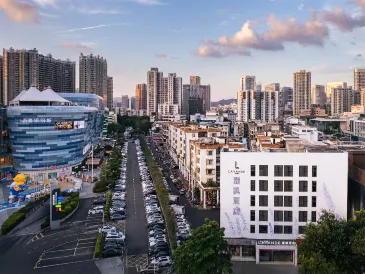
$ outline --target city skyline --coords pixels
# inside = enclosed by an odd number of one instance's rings
[[[175,73],[183,78],[183,84],[188,84],[190,75],[198,75],[212,86],[212,101],[228,98],[234,98],[239,88],[239,78],[245,75],[255,75],[262,84],[277,82],[282,86],[293,86],[292,76],[295,71],[305,70],[312,73],[312,84],[324,85],[328,82],[346,82],[353,87],[353,68],[364,68],[363,47],[365,40],[362,35],[365,1],[357,0],[350,2],[345,7],[343,1],[316,1],[264,0],[252,3],[210,1],[208,6],[202,1],[191,11],[187,2],[147,0],[104,1],[86,0],[76,4],[74,0],[27,0],[22,6],[20,1],[0,1],[0,24],[6,27],[0,43],[2,48],[29,49],[37,48],[43,54],[52,53],[55,59],[77,61],[80,53],[99,55],[107,59],[110,70],[110,76],[114,78],[114,96],[134,95],[135,85],[146,81],[146,71],[151,67],[157,67],[166,73]],[[177,19],[176,12],[188,11],[195,20]],[[147,23],[141,22],[136,14],[141,14]],[[145,47],[144,39],[149,39],[149,46]],[[293,16],[297,20],[287,21]],[[124,43],[126,36],[130,42]],[[267,65],[269,59],[273,66]],[[280,70],[274,64],[280,64]],[[168,16],[157,16],[162,13]]]

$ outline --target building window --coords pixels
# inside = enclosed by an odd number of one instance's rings
[[[284,234],[292,234],[292,226],[284,226]]]
[[[275,180],[274,183],[274,190],[275,192],[279,192],[283,191],[283,181],[277,180]]]
[[[277,177],[282,177],[283,175],[283,166],[281,165],[275,165],[274,168],[274,176]]]
[[[251,180],[251,191],[255,191],[255,180]]]
[[[274,233],[277,234],[282,234],[283,232],[283,226],[278,225],[274,225]]]
[[[291,165],[285,165],[284,168],[284,176],[287,177],[293,177],[293,166]]]
[[[268,191],[268,181],[266,180],[259,180],[259,191]]]
[[[282,207],[283,205],[283,196],[274,196],[274,206],[277,207]]]
[[[292,222],[292,211],[284,211],[284,222]]]
[[[259,168],[259,176],[268,176],[268,165],[260,165]]]
[[[255,206],[255,196],[253,195],[251,195],[251,206]]]
[[[316,181],[312,181],[312,192],[316,192],[317,188],[317,182]]]
[[[268,206],[268,196],[266,195],[260,195],[259,198],[259,206]]]
[[[256,255],[256,249],[255,245],[246,245],[248,246],[243,245],[242,248],[242,257],[255,257]]]
[[[286,181],[288,180],[284,181],[284,191],[287,192],[292,192],[293,190],[293,181]]]
[[[306,196],[299,196],[299,207],[307,207],[308,205],[308,197]]]
[[[251,176],[255,176],[255,165],[251,165]]]
[[[259,233],[264,234],[264,233],[268,233],[268,226],[266,225],[259,225]]]
[[[266,210],[259,210],[259,221],[268,221],[268,211]]]
[[[250,233],[255,233],[255,225],[250,225]]]
[[[312,211],[311,214],[311,220],[312,222],[316,222],[316,211]]]
[[[251,210],[250,213],[250,221],[255,221],[255,210]]]
[[[230,246],[230,252],[232,256],[236,256],[237,257],[241,256],[241,246],[237,245],[233,246]]]
[[[208,156],[212,156],[213,155],[213,151],[209,150],[208,152]]]
[[[317,177],[317,166],[312,166],[312,177]]]
[[[292,196],[284,196],[284,207],[292,207]]]
[[[307,192],[308,190],[308,182],[306,181],[299,181],[299,192]]]
[[[298,234],[304,234],[305,226],[299,226],[298,229]]]
[[[275,222],[282,221],[283,221],[283,211],[274,211],[274,220]]]
[[[299,177],[308,177],[308,166],[299,166]]]
[[[312,207],[316,207],[316,196],[312,196]]]
[[[299,211],[299,222],[307,222],[308,218],[307,213],[307,211]]]

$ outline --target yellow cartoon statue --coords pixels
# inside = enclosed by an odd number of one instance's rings
[[[13,178],[13,182],[10,186],[10,194],[13,195],[17,195],[24,190],[23,189],[23,188],[25,181],[26,178],[24,174],[17,174],[16,177]]]

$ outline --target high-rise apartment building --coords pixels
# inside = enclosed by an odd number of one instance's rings
[[[2,85],[3,81],[3,58],[0,54],[0,104],[3,104],[4,100],[3,102],[3,83]]]
[[[254,76],[247,76],[247,75],[245,76],[240,78],[240,81],[241,91],[250,90],[256,90],[256,77]]]
[[[281,98],[280,104],[281,106],[285,106],[287,104],[292,104],[293,102],[293,88],[289,87],[283,87],[281,90],[282,97]]]
[[[336,88],[332,89],[331,98],[331,115],[335,116],[336,115],[341,115],[345,112],[351,112],[351,107],[354,103],[354,93],[351,87],[347,87],[349,88]]]
[[[365,106],[365,88],[362,88],[360,92],[360,105]]]
[[[6,105],[20,93],[24,89],[28,89],[33,85],[40,90],[46,89],[49,85],[55,92],[75,92],[75,85],[76,63],[69,60],[58,60],[53,58],[51,54],[43,55],[38,53],[37,49],[29,50],[15,50],[11,47],[9,50],[3,49],[3,68],[2,85],[3,89],[2,98],[2,102]]]
[[[311,72],[307,72],[304,70],[299,71],[301,72],[295,72],[293,75],[294,88],[293,91],[293,114],[294,116],[298,116],[300,115],[300,111],[304,109],[309,109],[311,106]]]
[[[201,77],[199,76],[190,76],[190,85],[194,85],[196,86],[201,84]]]
[[[329,104],[330,104],[331,100],[331,97],[332,89],[337,88],[347,88],[347,82],[330,82],[326,84],[326,103]]]
[[[109,110],[112,110],[113,108],[113,77],[107,77],[107,106]]]
[[[135,109],[136,105],[136,99],[133,95],[130,100],[130,107],[133,111]]]
[[[176,76],[176,73],[169,73],[167,77],[163,77],[161,80],[161,86],[159,99],[158,104],[158,116],[165,115],[174,115],[181,114],[182,100],[182,78]]]
[[[147,73],[147,114],[150,116],[154,116],[157,114],[158,108],[158,104],[160,100],[161,86],[161,82],[163,77],[163,73],[159,72],[158,68],[151,68]]]
[[[317,105],[324,106],[326,103],[326,94],[325,87],[324,85],[320,85],[312,84],[311,87],[311,93],[312,99],[311,103],[315,105]]]
[[[264,86],[264,90],[267,91],[276,91],[278,92],[279,100],[279,106],[282,99],[282,93],[280,87],[280,83],[269,83]],[[259,90],[256,86],[256,90],[261,91],[261,89]]]
[[[125,109],[129,108],[129,99],[128,95],[122,95],[121,105],[122,106],[120,107]]]
[[[239,91],[237,94],[237,121],[242,122],[247,122],[251,120],[267,122],[272,122],[276,121],[279,115],[279,91],[258,91],[248,90],[246,91]]]
[[[190,89],[191,85],[189,84],[185,84],[183,85],[182,96],[181,113],[183,115],[189,116],[189,107]]]
[[[365,88],[365,69],[354,69],[354,90],[362,90],[360,89]]]
[[[87,93],[96,94],[100,96],[107,102],[107,60],[102,57],[98,56],[94,56],[93,54],[87,55],[80,54],[79,61],[79,93]]]
[[[142,110],[140,109],[146,110],[147,108],[147,86],[144,82],[143,84],[138,84],[136,85],[135,94],[135,102],[136,100],[135,109],[138,110]]]

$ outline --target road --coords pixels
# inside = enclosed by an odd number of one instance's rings
[[[147,264],[148,243],[147,234],[145,211],[140,176],[137,158],[136,147],[134,143],[129,143],[128,151],[127,170],[127,195],[126,193],[127,205],[126,234],[128,240],[127,245],[127,252],[126,263],[128,274],[136,273],[135,270],[137,265],[143,265]]]
[[[26,274],[32,271],[39,273],[54,273],[61,274],[78,273],[101,274],[94,262],[93,256],[98,229],[102,216],[88,216],[87,213],[92,204],[93,199],[82,199],[80,203],[78,211],[58,230],[35,234],[36,235],[11,236],[0,241],[0,257],[1,273],[13,273]]]

